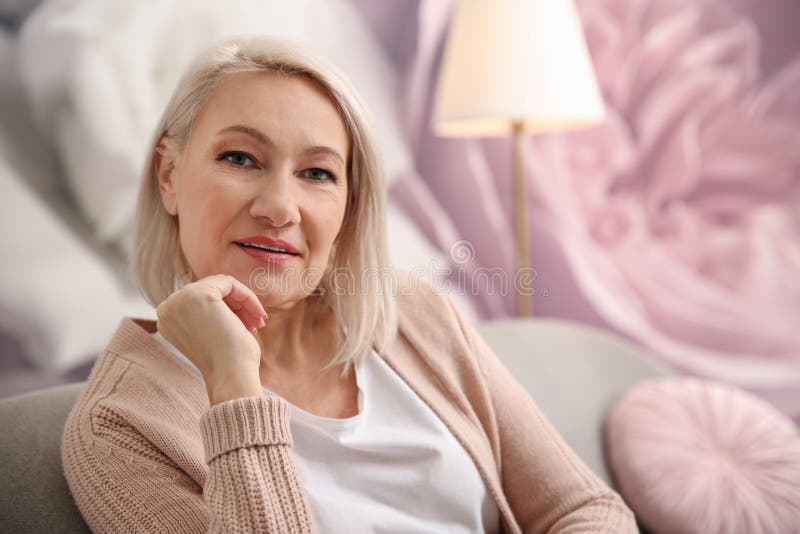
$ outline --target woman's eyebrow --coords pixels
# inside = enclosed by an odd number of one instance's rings
[[[251,137],[263,144],[271,146],[275,144],[263,133],[257,129],[246,125],[238,124],[223,128],[218,133],[218,135],[230,132],[237,132],[242,133]],[[322,154],[331,156],[339,161],[343,167],[347,167],[345,161],[342,155],[336,150],[330,147],[322,145],[317,145],[303,149],[301,154],[305,156],[310,156]]]
[[[319,155],[319,154],[332,156],[333,158],[338,159],[342,166],[346,167],[344,159],[339,152],[332,148],[327,146],[321,145],[316,146],[312,146],[305,149],[301,152],[302,155],[307,156]]]
[[[258,129],[245,125],[237,124],[221,129],[218,133],[218,135],[230,132],[237,132],[245,134],[264,144],[271,145],[273,144],[269,138]]]

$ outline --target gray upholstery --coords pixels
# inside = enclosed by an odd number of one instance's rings
[[[601,331],[573,323],[552,320],[526,319],[485,323],[479,327],[480,333],[517,378],[531,393],[542,410],[586,463],[601,477],[610,481],[602,450],[602,425],[604,417],[615,398],[640,379],[669,372],[646,357],[635,347]],[[60,463],[60,438],[66,417],[85,384],[76,383],[0,400],[0,453],[3,469],[3,489],[0,495],[0,532],[88,532],[69,492]]]
[[[614,486],[610,471],[605,461],[603,431],[605,416],[617,398],[635,383],[646,378],[673,374],[670,370],[646,355],[643,350],[617,337],[598,329],[567,321],[538,319],[511,319],[484,323],[478,328],[479,332],[520,383],[529,391],[539,407],[573,449],[592,470],[610,485]]]
[[[76,383],[0,400],[0,454],[3,470],[0,497],[0,532],[17,533],[71,533],[90,532],[72,498],[62,471],[60,455],[60,438],[66,418],[72,406],[84,387],[84,383]]]

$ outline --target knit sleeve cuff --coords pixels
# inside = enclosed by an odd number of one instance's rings
[[[258,445],[282,445],[291,446],[292,442],[289,423],[289,408],[286,402],[279,398],[264,396],[257,397],[253,396],[226,401],[211,407],[201,418],[201,430],[203,439],[206,463],[210,463],[216,457],[236,449]]]

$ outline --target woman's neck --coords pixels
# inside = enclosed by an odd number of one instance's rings
[[[261,347],[261,375],[282,371],[296,374],[318,372],[332,357],[335,351],[336,323],[333,312],[327,305],[317,302],[309,302],[310,296],[289,309],[267,309],[268,317],[265,326],[257,331],[256,337]]]

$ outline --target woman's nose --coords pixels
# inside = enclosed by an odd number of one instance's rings
[[[298,223],[300,219],[300,215],[293,181],[295,177],[288,172],[282,172],[269,175],[258,181],[256,196],[250,207],[250,213],[254,218],[267,219],[272,226],[281,227]]]

